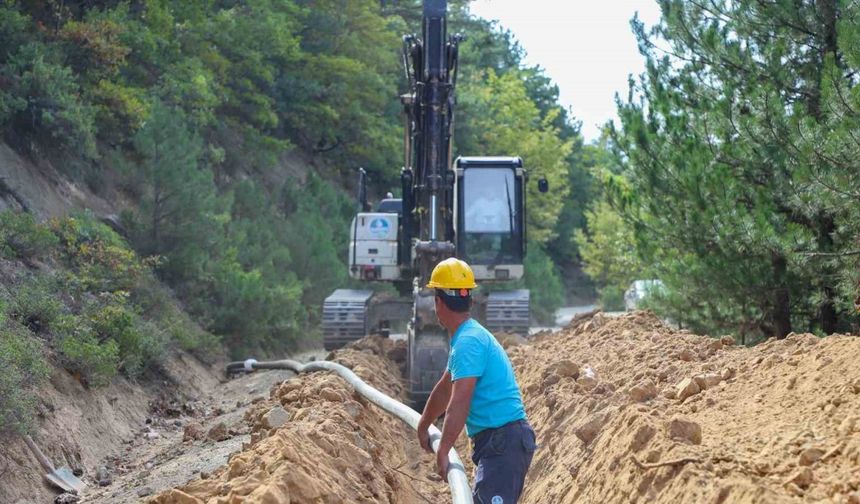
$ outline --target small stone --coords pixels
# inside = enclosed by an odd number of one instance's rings
[[[847,496],[847,504],[860,504],[860,492],[853,492]]]
[[[80,500],[80,496],[70,493],[63,493],[56,496],[53,502],[55,504],[77,504]],[[18,501],[22,504],[29,501]]]
[[[552,375],[545,376],[542,381],[541,388],[546,389],[560,381],[560,377],[554,374],[550,374]]]
[[[226,424],[224,422],[220,422],[211,428],[207,433],[206,437],[211,440],[216,442],[220,442],[226,440],[230,438]]]
[[[753,463],[753,466],[757,473],[762,476],[769,474],[772,470],[770,462],[766,460],[758,460]]]
[[[684,349],[678,354],[678,358],[683,361],[688,362],[693,361],[694,357],[693,353],[688,349]]]
[[[100,466],[96,472],[96,480],[99,486],[104,487],[110,485],[112,482],[112,476],[110,472],[106,466]]]
[[[149,440],[153,440],[159,438],[160,436],[159,432],[153,431],[149,431],[144,434],[144,438]]]
[[[675,417],[666,423],[666,428],[668,437],[682,442],[699,445],[702,441],[702,430],[699,424],[690,420],[680,417]]]
[[[657,432],[655,428],[649,424],[644,424],[639,427],[634,434],[630,446],[630,451],[639,451],[644,448]]]
[[[784,486],[788,492],[796,496],[801,497],[806,493],[796,484],[792,482],[787,482]]]
[[[324,400],[334,402],[343,402],[345,398],[338,392],[333,389],[329,388],[323,388],[319,394]]]
[[[819,448],[815,447],[811,447],[802,451],[799,457],[798,464],[801,466],[809,466],[813,464],[819,460],[825,453],[825,451]]]
[[[280,406],[276,406],[264,415],[263,419],[263,423],[266,429],[279,428],[288,422],[290,418],[289,414],[285,409]]]
[[[734,378],[736,375],[736,369],[732,367],[727,367],[722,370],[721,375],[722,380],[728,380]]]
[[[709,373],[705,374],[696,375],[694,379],[696,383],[702,391],[713,387],[719,384],[722,380],[721,376],[715,373]]]
[[[588,391],[593,389],[597,386],[598,382],[596,378],[589,376],[582,375],[575,381],[584,389]]]
[[[150,495],[154,492],[152,488],[148,486],[144,486],[137,490],[137,496],[142,498]]]
[[[597,436],[602,428],[608,420],[608,414],[605,410],[593,414],[584,422],[575,428],[574,432],[577,437],[587,445],[591,443]]]
[[[183,433],[183,441],[194,441],[203,439],[205,436],[205,432],[203,427],[200,423],[196,422],[192,422],[185,426]]]
[[[725,346],[732,346],[735,344],[735,340],[733,336],[727,335],[720,337],[720,342]]]
[[[205,480],[210,478],[210,473],[206,471],[201,471],[199,474],[200,478]]]
[[[712,350],[717,351],[721,350],[724,346],[721,340],[717,339],[710,341],[708,345],[708,348]]]
[[[699,393],[701,390],[698,384],[693,379],[689,378],[684,378],[676,387],[676,392],[677,398],[681,401],[683,401],[687,398]]]
[[[804,467],[792,476],[786,483],[792,483],[798,486],[799,488],[804,489],[808,488],[813,481],[814,477],[812,469],[808,467]]]
[[[674,399],[677,397],[677,393],[675,389],[672,387],[667,387],[663,389],[662,393],[663,397],[667,398],[668,399]]]
[[[856,417],[847,417],[839,424],[838,431],[841,436],[846,437],[852,434],[857,428],[860,424],[860,418]]]
[[[639,384],[630,389],[629,394],[631,398],[634,402],[644,402],[654,398],[657,394],[657,390],[655,385],[649,381],[647,381]]]
[[[580,374],[579,366],[571,360],[565,359],[554,363],[550,367],[556,375],[563,377],[578,378]]]

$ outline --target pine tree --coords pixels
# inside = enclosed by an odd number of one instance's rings
[[[848,28],[858,6],[835,1],[761,2],[751,0],[702,2],[661,0],[662,20],[651,32],[634,22],[640,47],[647,60],[647,72],[619,107],[622,129],[613,133],[619,159],[626,162],[630,191],[616,194],[635,226],[643,254],[674,293],[674,303],[683,305],[686,321],[701,329],[755,332],[783,337],[794,329],[828,333],[846,325],[849,303],[837,296],[843,266],[837,261],[855,241],[857,228],[830,198],[818,196],[827,179],[839,172],[858,173],[856,158],[840,157],[846,163],[839,167],[819,146],[846,145],[849,141],[847,124],[831,96],[841,90],[846,109],[854,109],[856,99],[847,94],[855,79],[844,49],[851,48],[854,27]],[[848,189],[857,192],[856,176],[850,174]]]
[[[149,119],[133,138],[134,148],[140,157],[138,172],[143,190],[139,210],[139,227],[135,238],[143,254],[161,256],[167,260],[164,269],[168,276],[178,279],[189,278],[200,272],[214,247],[217,235],[214,216],[216,209],[215,188],[211,171],[200,163],[202,144],[201,139],[187,127],[184,114],[179,110],[156,102]]]

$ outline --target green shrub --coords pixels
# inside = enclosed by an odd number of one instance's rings
[[[120,295],[103,296],[105,304],[90,308],[87,313],[90,326],[99,341],[116,343],[119,359],[118,367],[128,376],[138,376],[144,368],[156,362],[160,359],[164,345],[164,334],[155,324],[143,322],[138,315],[126,305],[124,296]]]
[[[93,386],[106,386],[116,374],[120,364],[119,347],[115,341],[111,340],[100,342],[88,323],[79,316],[66,316],[58,322],[58,331],[60,335],[59,347],[64,367],[71,372],[76,374],[83,383]]]
[[[35,333],[42,333],[52,325],[60,315],[63,307],[62,302],[57,298],[58,287],[54,279],[42,276],[32,276],[12,292],[12,298],[8,310],[9,315]]]
[[[0,215],[0,243],[2,243],[2,253],[8,258],[37,259],[48,255],[57,247],[58,239],[48,227],[37,223],[31,214],[23,212],[3,211]]]
[[[599,290],[599,299],[601,306],[604,311],[621,311],[625,310],[624,297],[624,289],[614,285],[607,285],[607,286]]]
[[[622,297],[621,306],[623,310],[623,291],[638,277],[645,268],[638,256],[633,229],[622,217],[620,213],[605,200],[598,200],[585,213],[588,224],[588,233],[577,229],[574,239],[581,254],[585,273],[593,280],[601,293],[607,290],[608,302],[614,303],[613,296],[617,297],[619,290]]]
[[[121,237],[106,225],[100,222],[90,213],[84,213],[74,217],[53,221],[52,226],[54,232],[58,235],[70,264],[76,271],[83,288],[92,292],[102,292],[129,291],[135,289],[143,277],[150,274],[150,269],[158,261],[154,258],[141,260]]]
[[[164,322],[170,340],[176,344],[183,350],[190,351],[201,357],[205,357],[212,352],[217,350],[220,343],[220,338],[207,331],[204,330],[191,320],[187,314],[179,310],[174,310],[175,312],[165,317]]]
[[[540,245],[534,244],[529,247],[528,254],[524,262],[525,274],[525,286],[530,289],[530,305],[533,316],[542,324],[554,324],[556,310],[564,304],[564,290],[555,265]]]
[[[0,324],[0,435],[27,432],[31,426],[34,411],[37,401],[34,389],[45,381],[49,373],[48,368],[43,357],[40,343],[16,324]]]

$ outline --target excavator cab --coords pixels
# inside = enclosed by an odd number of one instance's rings
[[[524,172],[521,159],[517,157],[459,157],[455,164],[455,196],[456,242],[457,256],[471,265],[477,281],[504,281],[521,279],[523,272],[523,262],[525,251]]]
[[[482,285],[521,279],[524,273],[525,239],[526,224],[525,215],[525,185],[526,175],[521,157],[459,157],[454,164],[455,180],[454,198],[456,255],[470,264],[476,279]],[[482,299],[478,308],[479,317],[486,327],[494,332],[528,334],[530,292],[525,289],[507,290],[490,289],[489,295]]]

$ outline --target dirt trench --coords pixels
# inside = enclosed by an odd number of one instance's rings
[[[250,431],[250,438],[225,466],[151,498],[149,504],[244,503],[277,504],[290,503],[435,503],[449,501],[448,486],[433,473],[433,456],[420,451],[413,431],[399,420],[367,402],[335,373],[316,372],[296,376],[273,386],[267,400],[257,403],[245,412],[244,419]],[[405,343],[371,336],[333,354],[333,360],[352,369],[359,377],[390,396],[405,400],[401,366],[405,357]]]
[[[711,338],[671,329],[650,313],[639,312],[614,318],[599,314],[558,333],[542,335],[509,351],[523,389],[528,414],[537,431],[542,448],[536,453],[522,503],[587,503],[620,502],[772,503],[807,502],[860,503],[860,338],[849,336],[818,337],[808,334],[793,334],[784,340],[770,340],[753,348],[737,347],[731,337]]]
[[[538,434],[538,448],[521,503],[703,502],[708,504],[807,502],[860,504],[860,337],[793,335],[782,341],[771,340],[752,348],[738,347],[730,337],[712,338],[670,328],[650,313],[638,312],[611,318],[601,314],[575,320],[570,327],[556,333],[543,333],[529,339],[503,338],[522,388],[529,418]],[[447,486],[434,477],[432,456],[420,453],[410,428],[358,397],[342,379],[330,373],[313,373],[275,382],[267,399],[256,402],[237,423],[245,427],[240,448],[226,463],[148,499],[150,504],[397,503],[450,502]],[[334,359],[352,368],[363,379],[391,395],[403,398],[404,389],[400,367],[405,351],[404,344],[372,337],[334,354]],[[469,447],[462,441],[457,450],[468,459]],[[192,447],[212,441],[185,441]]]

